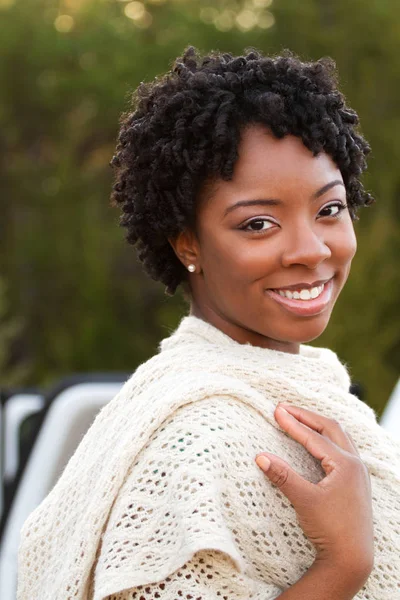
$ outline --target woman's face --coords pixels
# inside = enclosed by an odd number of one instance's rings
[[[189,278],[192,294],[191,313],[211,323],[237,341],[298,354],[300,344],[317,338],[326,328],[334,305],[348,277],[352,259],[356,251],[356,238],[348,209],[339,207],[346,204],[346,194],[341,173],[330,157],[323,152],[315,158],[298,137],[289,135],[278,141],[265,127],[253,125],[244,130],[232,181],[217,180],[209,198],[199,204],[196,233],[183,233],[174,248],[187,265],[194,262],[196,270]]]

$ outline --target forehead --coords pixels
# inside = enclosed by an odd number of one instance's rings
[[[311,195],[317,190],[334,179],[343,180],[340,171],[330,156],[323,152],[316,156],[305,146],[300,138],[292,135],[288,135],[280,139],[276,138],[267,128],[261,125],[252,125],[243,130],[238,149],[238,158],[235,164],[232,180],[226,181],[221,179],[216,182],[212,195],[214,199],[224,197],[224,205],[238,198],[261,197],[260,194],[270,196],[281,197],[300,189],[307,195]]]

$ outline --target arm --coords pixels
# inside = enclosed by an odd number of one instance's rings
[[[365,574],[355,574],[351,577],[345,574],[345,571],[333,566],[329,567],[321,563],[315,562],[305,574],[291,587],[276,598],[276,600],[352,600],[365,582],[369,574],[368,570]]]
[[[299,523],[308,538],[316,548],[316,559],[306,573],[289,589],[278,597],[282,600],[350,600],[356,595],[368,578],[374,566],[374,535],[370,480],[368,470],[362,462],[356,445],[337,422],[299,407],[284,405],[275,410],[275,416],[281,427],[320,461],[326,476],[316,486],[303,478],[278,456],[265,453],[256,459],[269,478],[288,498],[295,508]]]

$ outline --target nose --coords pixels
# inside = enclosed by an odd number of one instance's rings
[[[297,264],[300,264],[314,270],[322,262],[330,258],[332,253],[325,240],[320,237],[315,230],[305,225],[301,225],[290,231],[285,244],[285,248],[282,254],[281,260],[282,266],[287,267]]]

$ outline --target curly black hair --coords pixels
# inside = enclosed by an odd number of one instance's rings
[[[322,150],[330,155],[342,173],[351,219],[357,220],[356,212],[361,205],[369,205],[375,200],[363,187],[359,177],[366,168],[365,157],[370,150],[368,143],[356,130],[359,120],[355,111],[346,106],[344,96],[337,88],[336,64],[331,58],[323,58],[315,62],[304,62],[288,50],[275,57],[264,56],[253,48],[245,49],[245,57],[214,51],[204,57],[192,46],[188,46],[166,74],[149,83],[142,82],[133,94],[131,109],[123,115],[115,154],[110,163],[116,174],[110,202],[123,208],[120,225],[127,228],[127,241],[136,246],[139,258],[150,277],[165,284],[167,294],[172,295],[179,284],[187,281],[187,271],[177,257],[168,240],[173,239],[185,228],[195,227],[196,201],[209,184],[219,178],[231,180],[237,155],[242,129],[251,124],[266,125],[278,139],[289,134],[298,136],[315,156]]]

